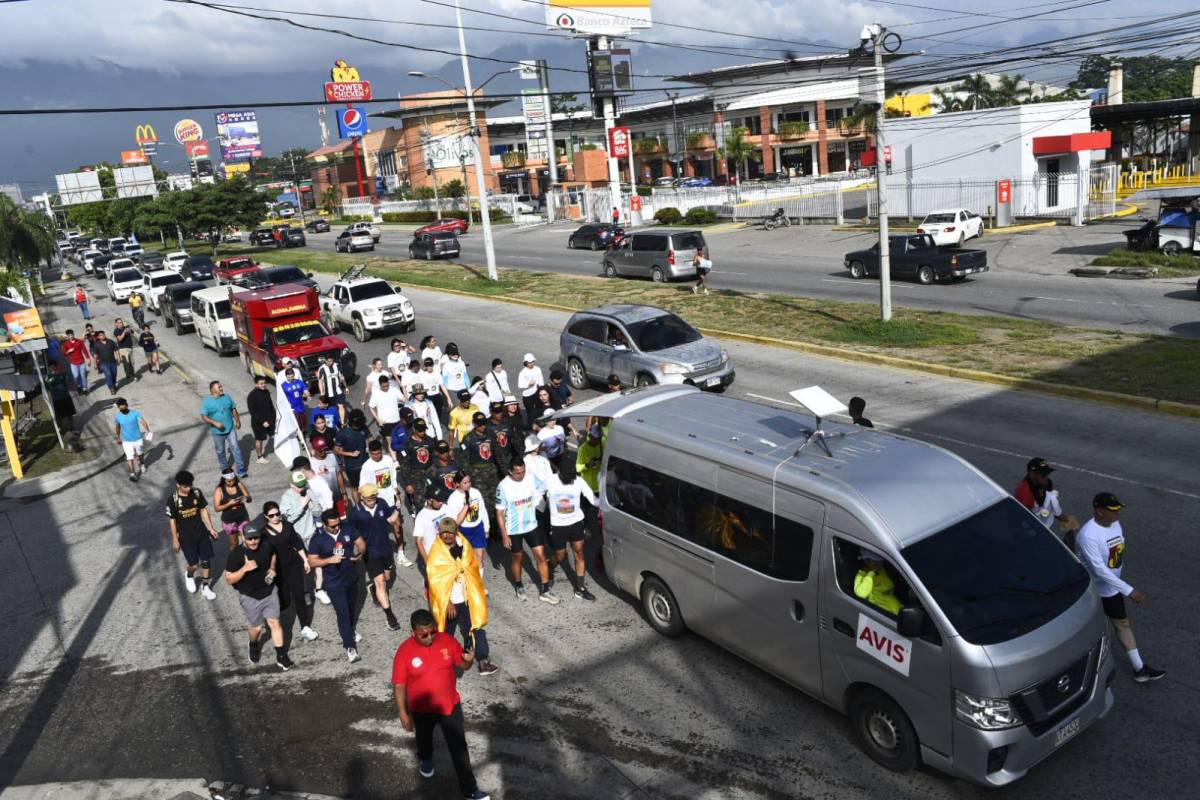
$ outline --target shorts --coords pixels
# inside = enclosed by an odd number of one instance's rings
[[[348,405],[345,393],[339,393],[332,396],[326,396],[328,400],[328,404],[331,406],[338,405],[344,406]]]
[[[1101,598],[1103,608],[1106,615],[1109,619],[1116,620],[1123,620],[1127,619],[1127,615],[1125,607],[1124,596],[1119,593],[1110,596]]]
[[[390,437],[393,430],[399,422],[389,422],[387,423],[380,423],[379,428],[381,436],[385,441],[390,443]]]
[[[248,520],[242,520],[244,521],[228,522],[222,522],[221,529],[227,535],[240,535],[248,524]]]
[[[122,441],[122,446],[127,460],[131,461],[142,455],[144,440],[140,438],[135,441]]]
[[[258,420],[252,419],[252,427],[254,434],[255,441],[264,441],[273,438],[275,433],[275,420],[268,420],[268,425],[264,426],[261,424],[266,420]]]
[[[259,627],[268,619],[278,620],[280,616],[280,603],[277,589],[272,587],[271,592],[266,598],[258,599],[239,593],[239,601],[245,614],[249,627]]]
[[[521,547],[522,542],[531,548],[544,547],[545,543],[545,537],[542,531],[538,526],[523,534],[510,534],[513,544],[513,550],[516,551]]]
[[[552,527],[550,531],[550,540],[552,547],[555,551],[566,550],[568,543],[581,542],[586,538],[586,532],[583,521],[580,521],[569,525]]]
[[[214,553],[211,539],[207,534],[198,539],[188,540],[181,538],[180,543],[182,552],[188,565],[193,568],[201,561],[208,562],[212,560]]]
[[[368,557],[366,561],[366,569],[368,578],[373,580],[376,577],[387,572],[395,573],[395,567],[393,555],[378,557]]]
[[[155,344],[155,346],[148,346],[150,347],[143,346],[143,350],[146,355],[157,352],[158,348]]]
[[[460,531],[474,549],[486,549],[488,544],[487,539],[487,534],[483,524],[481,523],[470,527],[464,526],[460,526]]]
[[[348,485],[356,490],[357,490],[360,481],[362,465],[352,466],[349,464],[345,464],[344,469],[346,476]]]

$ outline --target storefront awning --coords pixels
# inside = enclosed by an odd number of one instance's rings
[[[1097,131],[1092,132],[1055,136],[1033,137],[1033,152],[1034,156],[1058,155],[1093,150],[1104,150],[1110,148],[1112,143],[1112,135],[1110,131]]]

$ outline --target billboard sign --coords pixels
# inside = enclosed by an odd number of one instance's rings
[[[545,133],[545,126],[548,111],[545,98],[540,89],[528,89],[522,91],[522,104],[527,147],[527,157],[532,160],[543,160],[547,158],[548,149]]]
[[[185,152],[189,159],[206,159],[210,157],[210,150],[208,141],[204,139],[190,141],[184,144]]]
[[[36,308],[29,308],[12,311],[4,314],[2,319],[3,323],[0,329],[0,350],[28,341],[45,338],[46,336],[40,316]]]
[[[103,198],[97,171],[89,171],[61,174],[56,175],[56,184],[61,203],[65,205],[70,205],[100,202]]]
[[[609,155],[613,158],[628,158],[630,151],[630,142],[629,129],[626,127],[614,127],[609,130]]]
[[[139,124],[135,130],[135,141],[139,149],[148,156],[152,156],[156,154],[157,150],[158,138],[155,130],[151,124]]]
[[[651,0],[545,0],[545,23],[548,29],[565,30],[581,34],[622,36],[636,29],[646,29],[651,27]]]
[[[197,141],[203,138],[203,131],[199,123],[191,119],[183,119],[176,123],[174,127],[174,137],[179,144],[184,145],[192,141]]]
[[[147,164],[148,160],[143,150],[134,150],[132,151],[121,151],[121,163],[128,165]]]
[[[226,179],[230,180],[240,174],[247,174],[250,169],[250,164],[246,162],[231,163],[223,164],[223,169]]]
[[[359,109],[336,109],[339,138],[344,139],[362,136],[369,132],[366,113]]]
[[[434,169],[451,168],[457,168],[464,164],[469,165],[474,164],[474,150],[469,136],[461,135],[433,137],[424,144],[424,157],[426,166]],[[459,161],[462,155],[465,160]]]
[[[632,93],[633,89],[631,51],[627,49],[612,49],[589,51],[589,69],[593,97],[612,97]]]
[[[158,192],[153,172],[153,168],[149,166],[136,166],[134,167],[113,169],[113,174],[116,190],[116,197],[121,198],[129,198],[145,196],[156,196]]]
[[[259,130],[255,110],[240,110],[217,113],[215,117],[217,133],[222,159],[226,161],[236,161],[262,157],[263,152],[259,135]]]
[[[331,81],[325,83],[325,94],[327,102],[336,103],[346,103],[370,101],[372,97],[371,85],[369,81],[362,81],[357,69],[339,58],[335,63],[331,71]]]

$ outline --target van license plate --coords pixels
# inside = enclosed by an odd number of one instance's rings
[[[1064,725],[1055,732],[1055,737],[1054,746],[1058,747],[1070,739],[1080,731],[1080,718],[1077,717]]]
[[[720,377],[713,377],[706,380],[705,383],[706,386],[711,387],[720,385],[721,381]]]

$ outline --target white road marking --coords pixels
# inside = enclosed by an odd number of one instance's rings
[[[821,281],[828,282],[842,283],[863,286],[869,286],[874,282],[870,280],[865,280],[826,278],[822,278]],[[911,290],[924,291],[926,287],[898,284],[894,279],[891,283],[893,290]]]
[[[967,441],[902,426],[883,423],[873,419],[875,426],[900,432],[911,435],[915,438],[932,438],[1001,455],[1022,459],[1026,459],[1028,455]],[[1054,465],[1056,469],[1067,469],[1089,475],[1145,488],[1149,488],[1187,498],[1200,500],[1200,495],[1146,483],[1116,475],[1096,471],[1055,461]],[[747,392],[746,396],[778,404],[800,408],[805,408],[794,401],[775,398]]]

